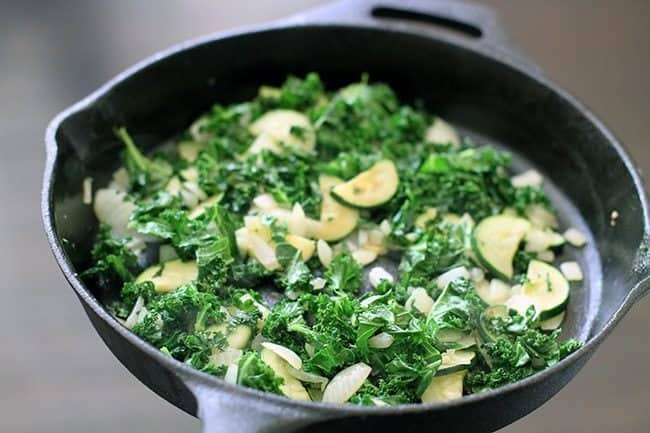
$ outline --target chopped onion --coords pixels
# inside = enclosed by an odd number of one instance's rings
[[[326,283],[326,280],[322,278],[318,277],[311,280],[310,283],[314,290],[321,290],[325,287]]]
[[[148,312],[144,305],[144,300],[140,295],[136,301],[132,310],[125,322],[125,326],[130,329],[131,329],[145,317]]]
[[[429,296],[424,288],[418,288],[413,289],[410,295],[405,304],[405,308],[410,311],[414,307],[419,311],[424,314],[428,314],[432,307],[434,303],[433,299]]]
[[[370,271],[368,275],[369,281],[372,286],[376,288],[382,280],[386,280],[393,283],[394,279],[393,276],[382,267],[378,266],[377,267],[373,267]]]
[[[388,220],[383,219],[379,226],[380,231],[386,236],[390,235],[392,229],[391,225]]]
[[[326,388],[324,392],[322,401],[329,403],[345,403],[359,390],[371,373],[372,368],[364,363],[359,363],[348,367],[334,376]]]
[[[128,190],[130,182],[129,176],[127,170],[123,167],[113,172],[112,179],[108,187],[115,190],[125,192]]]
[[[532,305],[529,297],[523,295],[515,294],[508,299],[505,304],[508,307],[517,311],[520,315],[524,316],[528,308]]]
[[[558,224],[555,215],[551,212],[544,206],[540,204],[534,204],[528,206],[525,210],[525,214],[528,220],[535,226],[541,228],[555,228]]]
[[[222,351],[213,348],[213,352],[209,359],[213,363],[216,365],[224,365],[237,364],[242,356],[243,354],[243,350],[230,347]]]
[[[441,144],[450,144],[455,147],[459,146],[461,142],[458,134],[456,131],[451,125],[440,118],[436,117],[433,124],[425,131],[425,139],[427,142]]]
[[[130,216],[136,205],[132,202],[127,200],[127,195],[123,192],[108,188],[105,188],[96,190],[94,202],[94,211],[97,217],[100,222],[111,226],[111,233],[117,237],[124,237],[132,234],[128,227]]]
[[[512,177],[511,181],[512,185],[516,188],[520,188],[528,186],[535,187],[541,186],[543,179],[542,175],[537,171],[532,169]]]
[[[364,246],[368,243],[369,239],[369,235],[367,231],[365,230],[359,230],[357,234],[357,241],[360,246]]]
[[[485,275],[483,270],[479,268],[472,268],[470,271],[470,278],[475,282],[479,282],[484,280]]]
[[[537,257],[538,259],[549,263],[554,261],[555,259],[555,253],[551,250],[545,250],[538,253],[537,252]]]
[[[225,381],[230,383],[235,384],[237,383],[238,371],[238,364],[230,364],[227,369],[224,379]]]
[[[302,361],[300,357],[293,351],[283,346],[274,343],[268,342],[262,342],[261,346],[271,351],[288,363],[292,367],[298,370],[300,370],[302,366]]]
[[[393,344],[394,338],[392,335],[385,332],[383,332],[371,337],[368,341],[368,346],[372,348],[379,349],[384,349],[388,348]]]
[[[444,273],[437,278],[437,282],[440,287],[444,289],[450,282],[459,278],[464,278],[469,279],[470,275],[466,268],[461,266],[461,267],[454,268]]]
[[[583,281],[583,274],[580,265],[574,261],[564,262],[564,263],[560,264],[560,270],[569,281]]]
[[[380,230],[374,229],[376,230],[371,230],[369,233],[369,242],[376,245],[383,245],[385,241],[385,237],[384,233]]]
[[[326,268],[328,268],[331,262],[332,258],[332,250],[326,241],[319,239],[316,244],[318,257],[322,265]]]
[[[358,262],[363,265],[367,265],[373,262],[377,258],[377,254],[376,252],[364,249],[359,249],[352,253],[353,258]]]
[[[278,205],[270,194],[263,194],[253,198],[253,205],[261,210],[273,209],[279,206]]]
[[[293,368],[291,365],[287,365],[286,368],[290,375],[302,382],[318,384],[320,385],[320,390],[323,392],[329,380],[329,379],[323,376],[318,375],[311,373],[306,372],[302,370]]]
[[[575,228],[569,228],[563,235],[566,240],[572,245],[576,247],[581,247],[586,244],[587,240],[584,234]]]
[[[199,179],[199,173],[197,168],[193,166],[192,166],[185,169],[184,169],[179,172],[182,177],[184,180],[193,182],[198,183]]]
[[[82,186],[82,203],[88,205],[92,204],[92,188],[93,178],[89,177],[87,177],[83,179]]]

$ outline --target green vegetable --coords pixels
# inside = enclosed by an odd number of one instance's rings
[[[348,254],[340,253],[334,257],[324,276],[327,281],[327,291],[331,293],[340,294],[346,293],[353,295],[357,294],[363,283],[362,267]]]
[[[101,287],[118,287],[124,283],[133,281],[140,270],[137,262],[137,258],[131,249],[128,247],[129,239],[125,238],[116,238],[111,235],[110,226],[102,225],[99,229],[91,254],[93,265],[80,274],[82,278],[87,281],[94,282]]]
[[[240,385],[258,389],[263,391],[281,394],[280,387],[283,383],[283,379],[277,376],[270,367],[265,364],[258,353],[253,351],[249,351],[243,355],[238,365],[237,383]]]
[[[326,90],[317,73],[302,78],[291,76],[277,87],[262,86],[257,96],[249,101],[215,105],[164,148],[145,154],[140,146],[149,144],[120,127],[115,133],[124,144],[123,161],[129,179],[125,196],[134,207],[127,224],[112,231],[131,234],[129,238],[116,238],[108,226],[100,226],[83,279],[95,287],[111,312],[136,334],[168,355],[199,370],[257,389],[301,399],[320,400],[326,383],[349,366],[362,363],[373,369],[348,402],[365,405],[402,404],[432,401],[479,392],[519,380],[553,365],[580,347],[578,341],[559,342],[561,318],[554,320],[552,332],[542,319],[564,310],[570,292],[555,272],[541,272],[536,256],[547,248],[560,248],[561,235],[535,226],[540,219],[553,220],[554,212],[542,188],[512,186],[509,154],[462,139],[451,125],[427,112],[419,102],[404,104],[387,84],[369,82],[368,76],[340,89]],[[490,293],[490,281],[500,277],[509,281],[496,284],[508,297],[508,305],[487,305],[477,293]],[[508,236],[515,221],[535,229]],[[400,265],[392,278],[386,277],[390,261]],[[264,348],[264,342],[282,346],[278,353]],[[298,371],[287,363],[282,354],[302,368]],[[522,289],[509,288],[517,281]]]

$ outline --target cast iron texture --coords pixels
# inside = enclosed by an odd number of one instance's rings
[[[551,397],[573,377],[635,301],[648,291],[648,204],[638,172],[620,144],[598,119],[575,99],[540,75],[539,69],[510,49],[494,15],[483,7],[450,1],[345,1],[272,25],[203,38],[175,46],[125,71],[90,96],[56,116],[46,133],[47,154],[42,201],[45,229],[58,264],[78,296],[98,333],[121,362],[146,385],[175,405],[203,419],[205,432],[228,432],[351,431],[382,431],[421,432],[424,426],[475,432],[491,432],[529,413]],[[97,227],[91,208],[81,203],[82,178],[92,176],[100,187],[119,164],[119,144],[111,130],[118,125],[127,126],[139,145],[152,146],[183,129],[214,102],[229,102],[252,97],[261,83],[279,83],[289,74],[301,74],[316,70],[330,87],[357,80],[362,72],[369,72],[372,80],[389,82],[404,100],[419,98],[431,109],[469,133],[512,151],[519,166],[533,165],[553,181],[549,186],[564,225],[577,225],[590,235],[590,246],[575,256],[587,271],[586,287],[573,291],[567,332],[585,339],[584,347],[557,365],[526,380],[495,390],[440,404],[364,407],[297,402],[229,384],[175,361],[139,339],[108,314],[99,300],[104,295],[80,282],[76,272],[87,266],[91,241]],[[610,211],[619,211],[618,224],[609,225]],[[439,25],[455,31],[442,31]]]

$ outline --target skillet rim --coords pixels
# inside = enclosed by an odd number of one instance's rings
[[[160,61],[197,47],[245,36],[260,36],[264,34],[306,28],[330,30],[339,28],[348,31],[359,30],[380,33],[391,33],[413,38],[432,39],[469,52],[485,61],[494,61],[520,74],[553,92],[584,117],[609,143],[624,164],[632,179],[642,206],[644,233],[646,238],[650,232],[650,212],[647,195],[641,175],[625,147],[602,122],[578,99],[538,72],[510,57],[503,49],[473,43],[452,35],[429,33],[416,33],[404,28],[382,28],[369,23],[322,22],[312,23],[277,22],[269,24],[241,27],[233,30],[211,34],[175,44],[151,55],[119,73],[87,96],[56,115],[46,128],[45,141],[47,153],[41,195],[41,211],[48,242],[57,262],[67,281],[84,303],[90,307],[97,316],[131,344],[152,358],[163,367],[172,372],[193,392],[198,405],[200,398],[197,387],[207,387],[212,391],[224,391],[244,399],[253,399],[277,406],[299,410],[314,414],[320,412],[326,415],[352,416],[413,414],[462,407],[520,390],[539,383],[556,374],[571,368],[580,358],[590,355],[608,335],[642,294],[642,288],[650,279],[647,275],[633,284],[617,309],[609,318],[601,330],[583,344],[581,348],[553,366],[519,381],[491,390],[444,402],[402,404],[389,406],[359,406],[355,405],[297,401],[282,396],[228,383],[219,378],[200,371],[164,354],[119,323],[90,292],[79,278],[64,250],[61,241],[56,233],[53,212],[53,188],[59,155],[56,134],[60,126],[71,116],[90,107],[121,83]]]

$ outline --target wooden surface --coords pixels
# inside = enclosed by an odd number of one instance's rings
[[[315,0],[240,0],[233,2],[200,0],[152,1],[0,1],[0,136],[3,148],[0,169],[3,211],[0,215],[2,286],[0,308],[0,432],[155,432],[160,433],[199,432],[199,423],[157,397],[133,378],[113,357],[93,331],[74,296],[59,273],[44,240],[39,214],[39,193],[44,155],[42,141],[44,128],[53,115],[135,61],[177,41],[226,28],[274,19],[319,3]],[[650,147],[647,143],[650,93],[650,1],[523,1],[491,0],[487,2],[500,12],[506,27],[521,48],[541,65],[548,76],[582,99],[604,120],[628,147],[642,169],[650,169]],[[637,433],[650,431],[650,338],[650,303],[646,299],[632,310],[578,377],[554,399],[531,415],[502,431],[511,433],[598,432]],[[435,426],[427,426],[423,431],[435,431]]]

